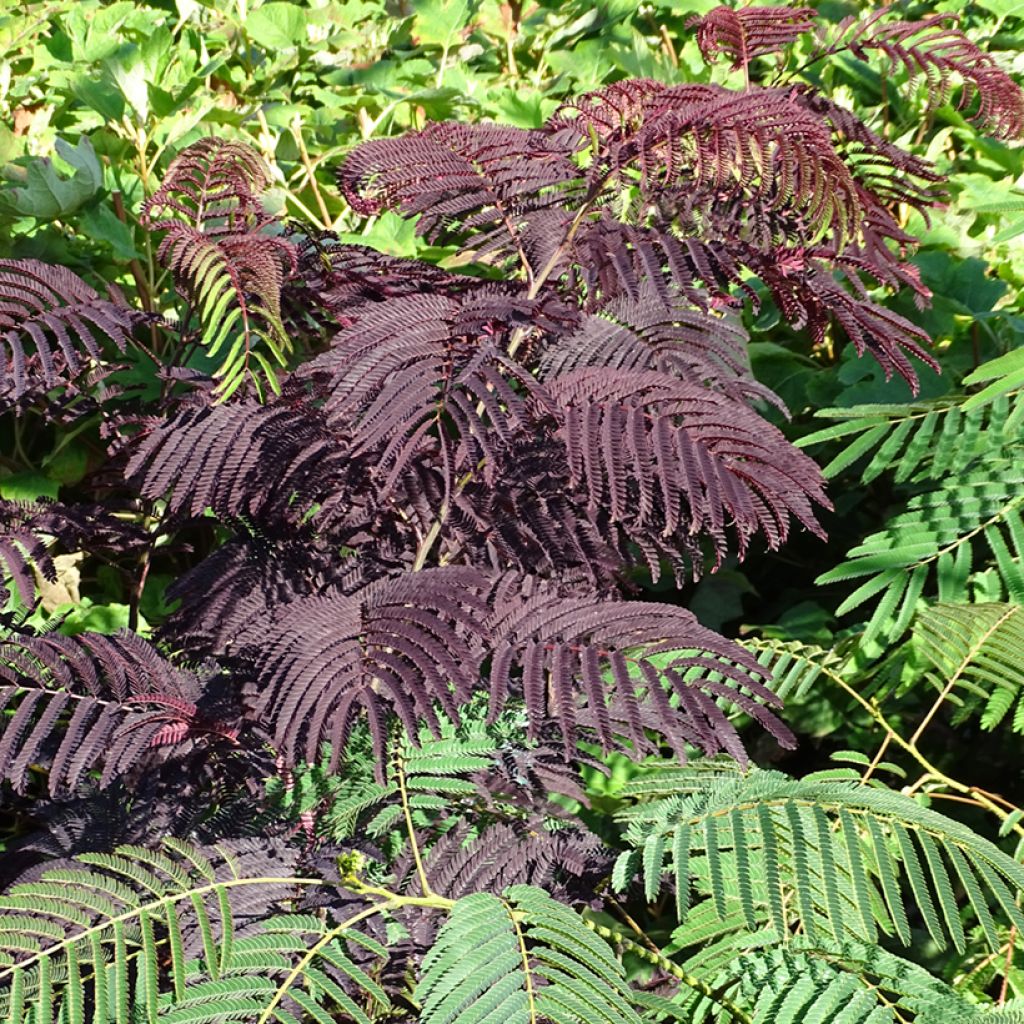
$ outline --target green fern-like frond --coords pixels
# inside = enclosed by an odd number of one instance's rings
[[[960,706],[954,720],[961,721],[974,714],[980,714],[982,728],[994,730],[1017,705],[1012,718],[1014,732],[1024,732],[1024,659],[1024,607],[1015,604],[985,603],[976,605],[940,604],[924,609],[915,620],[913,636],[915,649],[927,663],[926,677],[934,688]]]
[[[295,777],[305,777],[305,784],[326,806],[324,820],[327,832],[336,840],[348,839],[361,828],[376,839],[387,837],[392,843],[398,842],[401,831],[394,828],[404,813],[400,797],[404,785],[409,811],[416,826],[444,830],[443,822],[480,792],[470,777],[474,774],[492,768],[499,753],[500,741],[482,720],[468,716],[459,727],[439,715],[439,736],[424,728],[414,744],[404,735],[396,745],[394,756],[388,761],[383,782],[375,777],[373,761],[366,757],[347,762],[344,774],[328,771],[327,763],[298,770]]]
[[[420,1024],[505,1024],[640,1024],[640,1018],[632,1005],[622,966],[607,943],[592,932],[574,911],[556,902],[540,889],[528,886],[512,886],[501,898],[480,892],[457,901],[430,951],[425,956],[415,998],[422,1006]]]
[[[965,473],[975,461],[999,454],[1006,446],[1020,446],[1021,440],[1017,427],[1024,412],[1024,393],[997,396],[986,404],[968,403],[968,395],[915,403],[890,405],[876,404],[818,410],[815,417],[837,421],[833,425],[805,436],[796,442],[798,447],[804,448],[835,441],[843,441],[842,449],[822,470],[830,480],[865,459],[858,475],[862,483],[869,483],[884,473],[892,473],[896,483],[941,479]]]
[[[824,1024],[893,1024],[911,1019],[937,1024],[962,1020],[972,1009],[954,989],[918,965],[874,945],[850,941],[839,943],[822,936],[812,939],[798,935],[782,946],[771,928],[749,933],[738,919],[716,925],[709,901],[694,908],[687,922],[672,937],[685,947],[696,944],[697,950],[679,964],[679,975],[686,979],[671,1000],[645,1002],[645,1018],[652,1021],[675,1020],[690,1024],[725,1024],[738,1020],[750,1024],[815,1021]],[[695,928],[692,918],[704,919]]]
[[[757,658],[758,662],[771,672],[773,691],[784,701],[799,700],[806,696],[819,681],[840,678],[848,659],[835,648],[825,648],[812,644],[768,638],[745,638],[739,642]]]
[[[1000,948],[991,903],[1020,929],[1024,920],[1015,898],[1024,888],[1024,867],[962,824],[920,806],[914,800],[888,790],[828,779],[792,780],[777,772],[754,771],[734,778],[719,778],[702,793],[650,797],[651,778],[644,780],[645,790],[624,789],[641,801],[622,813],[631,849],[619,858],[613,880],[620,889],[633,875],[641,875],[649,899],[657,898],[667,872],[674,883],[680,921],[685,921],[692,889],[710,898],[721,921],[738,910],[749,931],[768,925],[780,936],[789,936],[795,927],[812,937],[875,942],[878,928],[908,944],[912,941],[906,898],[909,893],[934,941],[962,950],[967,945],[956,889],[965,892],[991,948]]]
[[[954,1021],[962,1018],[968,1007],[955,993],[921,968],[875,947],[851,943],[841,945],[815,944],[798,938],[792,945],[753,952],[737,958],[718,979],[725,983],[740,978],[736,998],[746,997],[752,1004],[752,1018],[755,1024],[800,1024],[807,1021],[838,1022],[845,1024],[888,1024],[905,1018],[908,1011],[926,1019]]]
[[[17,885],[0,898],[0,1020],[14,1024],[49,1021],[83,1024],[87,1006],[92,1024],[223,1021],[290,1021],[307,1012],[312,1020],[332,1020],[339,1011],[364,1024],[370,1021],[339,982],[342,977],[383,1008],[389,1006],[387,997],[348,951],[353,945],[380,957],[387,952],[352,927],[366,912],[336,925],[315,917],[273,912],[276,904],[323,882],[290,873],[247,875],[229,848],[206,850],[168,839],[160,850],[124,845],[111,854],[80,855],[81,867],[50,869],[37,881]],[[263,933],[253,935],[258,920]]]
[[[199,317],[201,342],[209,358],[219,361],[213,375],[219,380],[218,393],[226,399],[247,377],[255,380],[259,371],[274,391],[278,388],[275,367],[283,366],[291,344],[281,318],[281,296],[289,252],[282,240],[253,233],[239,237],[212,238],[200,232],[179,226],[163,241],[159,253]]]
[[[896,638],[908,627],[923,593],[933,583],[940,601],[963,600],[967,595],[968,578],[972,570],[991,559],[1010,600],[1024,602],[1024,569],[1020,563],[1024,552],[1024,461],[1018,458],[989,459],[976,470],[911,499],[905,511],[890,518],[884,530],[871,535],[848,553],[846,561],[818,578],[819,585],[868,577],[838,606],[837,615],[845,614],[873,599],[879,600],[862,636],[865,643],[876,637]]]
[[[387,959],[387,950],[370,937],[354,929],[330,925],[315,915],[280,914],[263,923],[260,934],[235,939],[216,977],[191,977],[184,993],[164,1002],[158,1019],[166,1024],[196,1024],[207,1021],[286,1022],[305,1020],[316,1022],[350,1021],[356,1024],[368,1024],[391,1009],[390,999],[365,966],[356,962],[368,954],[383,961]],[[350,988],[358,992],[358,1000],[351,995]]]
[[[983,363],[964,378],[964,385],[986,384],[983,388],[970,396],[964,404],[965,410],[993,401],[996,397],[1016,391],[1024,386],[1024,348],[1014,348],[1000,356]],[[1007,430],[1019,429],[1024,409],[1017,404],[1011,419],[1007,423]],[[1018,221],[1015,227],[1024,228],[1024,223]]]

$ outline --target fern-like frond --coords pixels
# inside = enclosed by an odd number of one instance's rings
[[[646,279],[638,284],[637,299],[621,296],[582,316],[579,328],[545,347],[540,359],[539,376],[542,381],[587,368],[605,367],[626,371],[660,371],[677,377],[684,382],[711,388],[739,401],[765,400],[779,405],[778,397],[754,379],[749,360],[748,337],[736,312],[730,309],[714,312],[707,308],[711,300],[696,307],[678,297],[663,297]]]
[[[478,257],[512,257],[531,282],[544,266],[543,256],[532,254],[539,242],[528,239],[533,217],[550,211],[556,223],[540,220],[546,231],[554,231],[556,245],[571,222],[571,213],[559,207],[579,188],[580,174],[567,149],[543,131],[484,124],[470,125],[443,123],[398,138],[375,140],[355,148],[338,170],[338,182],[344,196],[357,212],[369,216],[388,208],[398,209],[405,217],[419,216],[416,231],[433,241],[452,236]]]
[[[17,406],[58,386],[74,390],[72,382],[88,369],[98,369],[105,359],[103,341],[112,343],[117,352],[124,352],[130,342],[133,329],[143,316],[102,297],[70,270],[31,259],[23,260],[0,259],[0,411]]]
[[[329,740],[333,752],[340,751],[357,716],[365,713],[378,753],[386,749],[387,713],[398,715],[409,735],[417,736],[421,722],[439,729],[435,701],[451,721],[459,720],[458,705],[468,702],[477,684],[484,650],[479,628],[487,615],[487,578],[476,570],[450,567],[377,581],[350,594],[328,593],[292,602],[282,607],[272,623],[256,620],[237,640],[238,650],[255,684],[256,714],[268,724],[276,746],[290,764],[299,759],[317,761],[320,743]],[[314,646],[307,641],[311,634],[318,638]]]
[[[225,656],[251,624],[274,614],[278,607],[336,586],[348,591],[361,575],[357,567],[336,560],[336,549],[309,527],[298,524],[299,510],[289,505],[283,509],[270,506],[261,510],[272,514],[264,521],[277,527],[274,531],[248,529],[238,521],[239,532],[168,587],[167,598],[181,603],[161,629],[161,636],[171,647],[187,649],[194,656]],[[286,515],[281,523],[272,522],[282,510]],[[326,469],[329,460],[325,455],[319,464]]]
[[[736,731],[718,706],[719,698],[735,702],[784,743],[792,742],[788,731],[770,709],[778,704],[774,695],[760,679],[760,666],[739,647],[700,625],[692,614],[676,606],[644,602],[623,602],[569,596],[542,582],[511,578],[500,585],[493,615],[485,627],[494,644],[490,678],[492,718],[504,707],[510,688],[522,696],[529,720],[528,736],[536,737],[545,723],[555,720],[569,756],[573,756],[579,726],[593,732],[607,750],[627,737],[636,752],[652,750],[645,730],[654,729],[667,738],[682,757],[690,743],[711,754],[724,749],[743,762],[746,756]]]
[[[862,483],[869,483],[884,473],[892,473],[896,483],[943,479],[949,476],[959,477],[975,463],[1020,442],[1014,423],[1024,414],[1024,394],[1002,395],[988,404],[965,409],[966,397],[897,405],[862,405],[845,408],[827,408],[815,412],[817,418],[836,421],[833,425],[804,436],[795,443],[804,448],[840,440],[843,448],[823,469],[823,474],[831,480],[865,459],[858,475]]]
[[[25,609],[33,609],[36,603],[36,585],[33,569],[43,578],[51,582],[56,582],[56,569],[49,553],[44,531],[36,521],[41,508],[37,505],[0,500],[0,609],[4,608],[14,592]]]
[[[814,29],[812,19],[818,13],[810,8],[752,6],[736,9],[721,5],[702,16],[695,16],[688,21],[688,27],[696,26],[698,45],[706,61],[713,62],[721,53],[730,58],[734,69],[745,68],[757,57],[780,53],[801,35]]]
[[[268,169],[259,154],[245,143],[208,136],[193,143],[174,158],[156,191],[142,206],[142,219],[145,226],[168,229],[175,224],[183,224],[213,236],[234,234],[270,220],[261,203],[261,195],[271,182]]]
[[[349,475],[348,454],[338,433],[330,430],[322,414],[310,406],[279,403],[264,405],[251,401],[222,406],[187,406],[151,431],[135,437],[125,475],[144,496],[155,499],[166,498],[171,511],[199,517],[208,508],[223,518],[251,517],[258,522],[301,522],[315,504],[321,504],[342,488]]]
[[[291,344],[281,318],[281,291],[293,256],[285,240],[254,233],[215,237],[178,224],[170,229],[158,249],[158,257],[173,274],[179,288],[199,318],[202,342],[209,356],[222,359],[214,372],[221,397],[227,397],[258,369],[274,391],[278,390],[275,363],[283,366]]]
[[[754,534],[761,531],[772,549],[778,547],[788,535],[791,516],[821,536],[812,505],[828,506],[815,464],[794,452],[782,434],[746,407],[708,390],[679,382],[666,374],[597,369],[576,371],[544,382],[559,406],[560,434],[566,447],[571,479],[584,490],[590,508],[607,507],[611,517],[637,530],[660,531],[663,536],[704,534],[713,542],[718,564],[729,546],[725,532],[731,524],[741,558]]]
[[[168,839],[160,849],[121,846],[112,853],[81,855],[76,866],[45,871],[39,880],[17,885],[0,899],[0,1014],[7,1021],[64,1020],[79,1024],[87,1005],[96,1024],[120,1024],[133,1019],[174,1022],[265,1020],[330,1019],[338,1012],[364,1024],[370,1019],[350,992],[387,1010],[389,999],[358,961],[387,954],[374,940],[341,921],[275,912],[277,905],[309,887],[323,887],[325,882],[296,874],[294,853],[262,839],[258,849],[229,842],[207,849]]]
[[[160,259],[170,269],[188,304],[187,312],[199,318],[202,343],[211,357],[222,359],[216,371],[221,398],[227,397],[258,369],[273,391],[278,388],[274,362],[282,366],[291,342],[282,322],[281,294],[286,277],[296,269],[295,246],[288,240],[264,231],[270,220],[260,204],[259,196],[270,180],[260,156],[244,144],[211,138],[199,140],[175,157],[158,191],[143,205],[141,222],[150,229],[167,231],[157,252]]]
[[[795,781],[775,772],[753,771],[745,776],[722,780],[698,794],[649,798],[650,778],[640,781],[639,804],[623,812],[633,850],[621,855],[614,878],[620,888],[636,873],[641,874],[650,900],[661,891],[666,870],[673,878],[681,921],[685,918],[694,882],[697,892],[711,897],[720,920],[739,908],[749,930],[768,923],[779,937],[787,937],[796,924],[807,936],[830,935],[836,940],[876,941],[878,927],[909,945],[911,937],[906,898],[908,889],[930,935],[937,943],[963,949],[966,941],[956,890],[965,892],[991,949],[1000,949],[991,906],[994,902],[1017,928],[1024,920],[1016,900],[1024,884],[1024,870],[1015,860],[962,824],[923,808],[910,798],[888,790],[813,778]]]
[[[708,84],[665,85],[644,80],[627,80],[565,103],[551,118],[548,126],[562,133],[578,133],[581,146],[596,138],[600,144],[589,174],[594,183],[639,173],[639,185],[645,195],[682,187],[721,201],[750,201],[759,208],[800,219],[808,244],[828,233],[841,242],[856,237],[862,212],[855,181],[834,147],[828,126],[781,90],[754,88],[740,93]]]
[[[882,220],[871,227],[892,239],[909,243],[913,240],[901,230],[889,212],[897,203],[905,203],[923,211],[945,198],[943,178],[927,160],[889,141],[867,126],[851,111],[810,87],[797,85],[794,91],[794,98],[824,120],[829,125],[838,149],[846,161],[854,178],[861,187],[860,195],[869,220]],[[869,253],[885,262],[885,254],[873,245]]]
[[[511,886],[501,898],[480,892],[457,901],[424,960],[415,998],[422,1005],[421,1024],[482,1024],[486,1021],[520,1021],[524,1024],[640,1024],[640,1018],[631,1004],[623,968],[607,944],[591,932],[575,912],[551,899],[543,890],[527,886]]]
[[[85,633],[70,637],[9,635],[0,639],[0,701],[4,708],[0,738],[0,779],[8,780],[17,791],[24,791],[32,774],[45,769],[51,796],[73,791],[92,772],[98,770],[101,788],[134,769],[151,748],[176,744],[204,735],[234,742],[238,724],[208,720],[197,705],[202,690],[196,677],[174,668],[143,640],[132,635],[110,636]]]
[[[970,395],[964,404],[965,410],[985,405],[999,396],[1019,391],[1024,384],[1024,349],[1014,348],[1000,356],[984,362],[965,377],[963,383],[968,386],[984,383],[986,386]],[[1024,403],[1014,401],[1013,410],[1007,422],[1007,430],[1019,429],[1024,413]]]
[[[1024,647],[1024,608],[1016,604],[991,603],[970,605],[945,603],[929,606],[921,611],[914,622],[913,637],[914,650],[927,662],[926,679],[938,693],[948,693],[950,701],[960,705],[954,715],[956,722],[978,713],[983,729],[994,729],[1016,708],[1012,720],[1014,732],[1024,732],[1024,664],[1021,657]]]
[[[380,497],[386,500],[412,459],[440,447],[445,467],[445,484],[450,494],[456,478],[475,471],[492,484],[498,448],[542,417],[550,403],[532,377],[505,353],[512,330],[539,327],[546,323],[538,304],[482,289],[457,301],[440,295],[411,295],[388,302],[367,304],[348,311],[355,324],[334,338],[330,351],[305,366],[298,376],[316,381],[318,392],[326,396],[324,408],[330,426],[353,440],[352,458],[369,457],[381,485]]]
[[[740,645],[754,655],[759,663],[770,673],[773,690],[781,701],[800,700],[807,696],[820,679],[838,679],[847,659],[833,648],[824,648],[817,645],[791,641],[754,637],[739,640]]]
[[[836,613],[841,615],[881,596],[866,628],[864,642],[876,636],[897,637],[908,627],[919,599],[933,580],[940,602],[961,599],[966,595],[968,575],[980,561],[979,540],[983,540],[1008,595],[1016,601],[1024,600],[1024,575],[1020,564],[1024,553],[1024,477],[1019,458],[999,454],[955,480],[910,499],[905,510],[891,517],[884,530],[871,535],[847,553],[847,560],[818,578],[819,583],[836,583],[868,576],[840,605]]]
[[[235,650],[255,686],[256,713],[267,725],[281,754],[291,763],[298,759],[315,760],[323,740],[339,751],[354,722],[365,713],[378,751],[384,751],[387,716],[397,715],[409,735],[417,736],[421,723],[439,730],[438,708],[454,723],[474,694],[489,691],[492,722],[512,701],[525,705],[530,741],[550,727],[560,736],[568,759],[575,760],[579,732],[594,736],[607,750],[627,742],[638,752],[652,749],[648,729],[665,736],[682,756],[691,743],[711,753],[726,749],[741,760],[745,755],[737,733],[716,702],[723,697],[744,710],[785,743],[791,736],[772,711],[777,699],[763,682],[761,666],[738,646],[699,625],[691,613],[674,606],[571,595],[537,578],[507,574],[497,581],[476,570],[453,566],[380,580],[346,594],[338,592],[303,598],[282,606],[271,625],[257,620],[239,636]],[[308,645],[310,630],[320,638],[315,649]]]
[[[965,110],[989,132],[1004,139],[1018,138],[1024,131],[1024,93],[1010,75],[1000,67],[992,56],[984,52],[959,29],[956,17],[945,13],[931,14],[916,21],[886,21],[887,11],[881,11],[858,23],[845,22],[842,27],[850,33],[845,45],[855,56],[868,61],[872,53],[882,54],[889,72],[903,71],[910,82],[925,78],[929,107],[938,107],[951,100],[955,83],[959,80],[963,87],[959,108]]]
[[[779,247],[771,258],[760,257],[753,264],[787,321],[797,328],[806,328],[817,345],[823,344],[828,326],[833,323],[842,329],[859,356],[868,353],[881,365],[887,379],[896,371],[906,380],[916,395],[919,387],[916,370],[910,360],[910,355],[938,372],[939,364],[926,349],[932,342],[925,331],[906,318],[870,299],[859,275],[862,271],[884,280],[891,265],[874,260],[851,258],[848,254],[838,259],[835,253]],[[837,263],[844,272],[849,287],[844,287],[831,271],[828,263]]]
[[[732,998],[749,1004],[751,1016],[755,1024],[802,1024],[806,1021],[841,1022],[845,1024],[890,1024],[913,1012],[915,1020],[936,1022],[960,1020],[969,1010],[969,1004],[920,967],[873,946],[850,942],[841,944],[797,939],[791,944],[743,954],[730,963],[715,982],[729,984],[740,979]]]
[[[136,526],[98,506],[65,504],[45,499],[23,502],[0,499],[0,609],[4,608],[13,593],[17,595],[22,611],[34,609],[45,585],[58,583],[57,564],[52,556],[62,553],[72,555],[80,551],[126,554],[135,550],[148,539],[146,534]]]
[[[875,945],[817,935],[812,938],[794,934],[783,944],[771,928],[748,931],[739,908],[720,920],[709,898],[692,907],[684,924],[674,930],[670,949],[686,954],[680,962],[682,980],[669,1008],[660,1005],[665,1020],[677,1020],[684,1024],[720,1024],[724,1021],[742,1020],[766,1024],[781,1020],[833,1022],[866,1021],[870,1024],[894,1024],[908,1013],[916,1014],[914,1019],[942,1024],[962,1019],[970,1005],[949,986],[918,965]]]

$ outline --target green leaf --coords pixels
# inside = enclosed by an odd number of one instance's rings
[[[116,216],[112,209],[105,205],[96,205],[83,210],[78,222],[82,233],[92,240],[107,243],[111,248],[116,259],[126,262],[140,257],[141,253],[135,246],[131,229]]]
[[[45,157],[35,160],[24,169],[24,182],[21,186],[0,191],[0,209],[15,214],[34,217],[40,220],[52,220],[65,217],[93,198],[103,188],[103,172],[91,143],[87,137],[82,136],[74,148],[62,138],[55,142],[56,153],[75,171],[69,179],[59,174],[52,161]]]
[[[414,5],[413,34],[420,44],[426,46],[439,46],[446,49],[452,46],[466,27],[479,4],[477,0],[416,0]]]
[[[245,23],[245,31],[254,42],[269,51],[293,49],[303,45],[307,39],[306,27],[308,12],[297,4],[286,2],[270,2],[250,13]]]

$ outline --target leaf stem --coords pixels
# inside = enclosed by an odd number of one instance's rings
[[[734,1020],[746,1024],[753,1024],[753,1018],[747,1012],[727,998],[717,994],[715,990],[703,980],[688,973],[679,965],[659,951],[653,951],[612,929],[585,918],[584,921],[589,928],[601,937],[620,945],[641,958],[655,964],[688,987],[697,991],[729,1013]]]
[[[434,894],[430,886],[420,852],[412,819],[402,753],[399,749],[394,762],[396,775],[405,823],[412,854],[424,897],[431,898]]]

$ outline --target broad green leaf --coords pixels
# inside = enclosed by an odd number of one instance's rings
[[[75,147],[61,138],[56,141],[57,154],[74,170],[71,178],[59,174],[52,161],[45,157],[35,160],[25,168],[24,182],[21,186],[0,191],[0,209],[12,213],[34,217],[40,220],[52,220],[64,217],[78,209],[96,195],[103,186],[103,172],[89,138],[82,136]]]
[[[272,53],[279,50],[292,49],[304,44],[307,38],[306,29],[307,12],[297,4],[275,1],[262,6],[250,13],[245,23],[245,31],[253,41]]]

